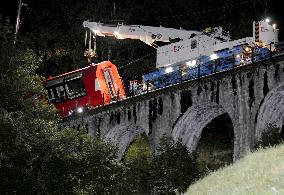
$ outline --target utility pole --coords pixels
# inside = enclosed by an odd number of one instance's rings
[[[18,29],[19,31],[20,21],[21,10],[22,4],[22,0],[19,0],[18,4],[18,8],[16,21],[15,32],[14,41],[14,45],[15,45],[17,37]]]
[[[267,0],[265,2],[265,19],[267,16]]]

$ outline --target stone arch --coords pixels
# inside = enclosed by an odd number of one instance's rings
[[[183,144],[187,147],[188,151],[191,152],[195,151],[197,145],[200,139],[203,129],[213,120],[217,117],[223,115],[223,114],[227,114],[229,115],[222,107],[216,103],[212,102],[204,104],[202,104],[193,106],[188,109],[180,118],[173,129],[172,134],[173,139],[176,141],[180,139],[181,139]]]
[[[109,130],[107,134],[104,137],[105,140],[109,141],[114,144],[118,145],[119,150],[118,154],[118,158],[121,159],[124,155],[124,154],[128,147],[133,141],[137,135],[139,135],[143,133],[145,133],[145,131],[143,128],[132,123],[123,123],[121,124],[116,126]]]
[[[283,83],[271,90],[266,96],[261,106],[260,107],[257,118],[256,133],[256,140],[259,140],[263,131],[267,126],[268,124],[272,124],[274,125],[281,130],[284,122],[284,83]]]

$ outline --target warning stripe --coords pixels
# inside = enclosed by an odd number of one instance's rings
[[[259,22],[255,22],[255,43],[259,43]]]

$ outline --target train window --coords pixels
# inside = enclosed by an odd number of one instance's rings
[[[100,89],[100,87],[98,79],[96,77],[95,82],[95,91],[101,90]]]
[[[83,72],[81,71],[79,72],[78,72],[68,75],[65,76],[65,82],[71,81],[72,80],[81,78],[83,76]]]
[[[197,40],[195,39],[191,41],[191,49],[195,49],[197,46]]]
[[[113,86],[115,91],[119,90],[117,89],[117,85],[115,80],[111,69],[108,69],[108,71],[112,79]]]
[[[115,82],[114,77],[113,77],[111,69],[108,69],[104,71],[104,75],[109,91],[112,98],[114,98],[116,96],[117,90],[117,86]]]
[[[58,99],[57,92],[56,94],[55,88],[49,88],[48,91],[48,99],[50,103],[52,103],[56,100],[54,99]]]
[[[48,81],[47,82],[46,87],[48,88],[52,86],[62,84],[64,79],[63,77],[61,78],[56,79]]]
[[[59,85],[60,86],[52,86],[48,88],[47,87],[48,93],[48,100],[53,103],[59,103],[65,100],[66,100],[66,95],[65,90],[63,86]]]
[[[82,79],[72,79],[65,83],[66,92],[67,92],[68,99],[73,99],[87,95],[86,94],[86,92]]]
[[[63,86],[58,86],[54,89],[56,89],[58,99],[56,100],[59,102],[64,101],[62,100],[66,100],[66,94]]]

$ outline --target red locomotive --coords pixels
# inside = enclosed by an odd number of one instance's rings
[[[80,113],[85,109],[99,106],[110,103],[126,97],[125,90],[117,69],[115,65],[108,61],[105,61],[98,64],[91,64],[88,66],[77,70],[62,74],[58,76],[47,79],[44,83],[46,88],[48,92],[48,98],[49,102],[54,104],[57,109],[62,117],[66,117],[71,115],[75,112]]]

